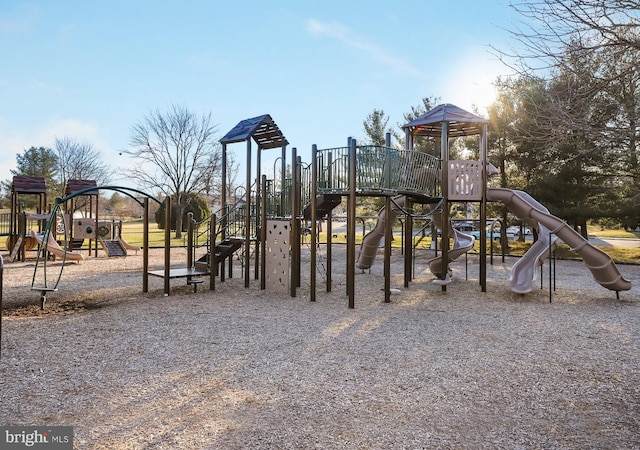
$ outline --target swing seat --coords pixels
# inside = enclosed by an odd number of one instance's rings
[[[39,291],[40,293],[40,306],[41,310],[44,310],[46,302],[46,297],[47,293],[52,292],[56,292],[58,288],[42,287],[32,287],[33,292],[34,291]]]

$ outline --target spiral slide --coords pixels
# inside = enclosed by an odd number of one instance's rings
[[[359,255],[356,263],[356,267],[362,269],[367,269],[371,267],[375,258],[381,240],[384,236],[386,222],[388,219],[392,223],[396,220],[399,210],[405,205],[405,196],[395,196],[391,205],[390,211],[386,211],[385,207],[381,208],[378,214],[378,219],[375,227],[363,237]]]
[[[453,246],[448,252],[448,260],[447,264],[453,261],[463,254],[469,251],[473,247],[475,240],[474,236],[460,231],[454,228],[450,220],[449,236],[453,238]],[[431,272],[438,277],[441,277],[443,264],[443,258],[441,256],[428,260],[429,267]],[[432,216],[433,221],[437,228],[442,228],[442,218],[441,213],[437,213]],[[440,281],[441,284],[447,284],[450,280],[448,272],[445,280]]]
[[[584,263],[591,272],[595,281],[607,289],[615,291],[625,291],[631,289],[631,283],[622,276],[610,256],[601,250],[589,244],[588,240],[574,230],[561,219],[550,214],[546,208],[541,205],[525,192],[501,188],[502,189],[488,189],[487,194],[487,200],[501,202],[520,219],[537,225],[539,232],[539,242],[543,241],[539,246],[536,242],[520,261],[513,266],[510,281],[510,286],[513,291],[519,293],[526,293],[532,290],[537,268],[548,255],[550,243],[548,239],[551,234],[555,235],[568,245],[583,258]],[[554,235],[551,242],[552,247],[556,239]]]
[[[50,232],[46,243],[46,250],[50,253],[57,257],[72,261],[84,261],[84,256],[77,252],[69,251],[65,252],[65,250],[59,246],[54,237]],[[43,234],[39,234],[34,231],[31,231],[31,235],[37,241],[40,246],[43,246],[44,238]]]

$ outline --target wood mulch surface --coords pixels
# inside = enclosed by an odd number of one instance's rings
[[[331,293],[324,290],[326,261],[319,259],[317,301],[309,301],[309,248],[303,250],[302,281],[296,297],[260,290],[257,279],[246,289],[239,261],[234,262],[234,276],[210,291],[207,278],[195,294],[183,279],[172,280],[171,296],[164,297],[162,279],[150,277],[150,292],[142,294],[142,256],[121,258],[91,257],[80,264],[66,264],[57,292],[49,294],[45,311],[40,311],[39,294],[30,290],[35,261],[6,263],[4,269],[0,396],[0,425],[73,425],[77,449],[249,449],[523,448],[640,448],[640,266],[620,265],[622,274],[633,282],[633,290],[616,295],[597,284],[580,261],[556,261],[556,289],[549,303],[548,276],[544,265],[542,288],[524,296],[510,292],[507,281],[514,258],[488,266],[487,293],[479,289],[477,255],[452,263],[454,279],[445,291],[433,284],[426,262],[430,252],[416,256],[414,281],[404,288],[402,256],[393,254],[391,303],[384,302],[381,254],[370,271],[355,276],[356,308],[347,308],[344,247],[335,246]],[[173,266],[185,266],[186,250],[172,249]],[[162,250],[152,250],[151,269],[162,268]],[[60,264],[51,263],[48,276],[57,276]]]

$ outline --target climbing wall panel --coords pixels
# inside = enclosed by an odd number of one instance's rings
[[[272,292],[276,292],[286,294],[289,288],[290,268],[290,221],[286,220],[267,220],[267,227],[265,247],[265,255],[266,289]]]

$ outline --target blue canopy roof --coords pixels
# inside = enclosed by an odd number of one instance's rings
[[[417,136],[440,136],[443,122],[448,122],[448,135],[456,137],[474,135],[482,133],[482,125],[487,124],[488,120],[460,108],[451,104],[441,104],[419,117],[409,122],[402,127],[404,129],[409,129],[412,135]]]
[[[266,114],[252,118],[242,120],[219,141],[222,144],[234,143],[244,141],[252,137],[261,149],[268,149],[282,147],[288,144],[287,140],[273,120],[270,115]]]

